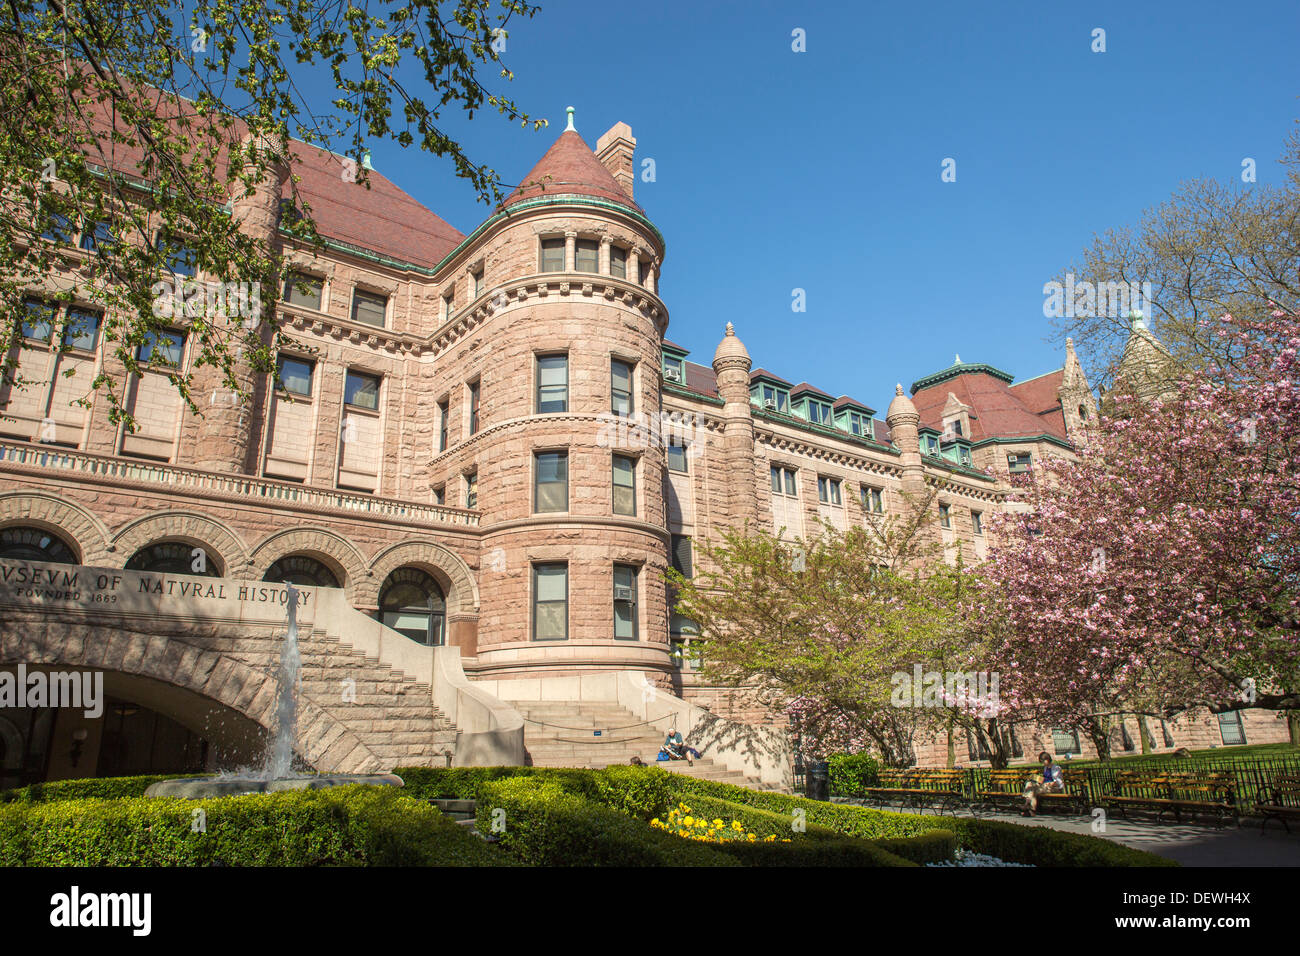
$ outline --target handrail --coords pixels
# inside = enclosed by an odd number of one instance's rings
[[[359,513],[427,525],[457,525],[476,528],[481,520],[478,511],[394,499],[358,492],[316,488],[254,476],[216,473],[156,462],[122,458],[5,439],[0,441],[0,467],[6,465],[73,472],[97,478],[165,486],[201,494],[260,500],[293,506]]]

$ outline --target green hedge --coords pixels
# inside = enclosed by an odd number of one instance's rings
[[[391,788],[351,787],[195,800],[155,798],[71,799],[47,802],[14,802],[0,807],[0,866],[323,866],[346,865],[393,866],[476,866],[511,865],[504,855],[426,803],[412,799]],[[194,810],[204,810],[206,832],[194,832]]]
[[[477,824],[481,833],[494,834],[494,824],[500,819],[499,845],[521,863],[540,866],[735,866],[737,861],[707,845],[661,831],[640,820],[564,789],[558,782],[531,776],[482,783],[478,791]]]
[[[992,855],[1006,861],[1041,866],[1178,866],[1176,862],[1097,837],[1060,832],[1044,827],[1025,827],[997,821],[894,813],[843,804],[827,803],[770,792],[754,791],[728,784],[683,776],[677,777],[681,799],[688,803],[696,795],[709,796],[787,815],[794,807],[804,807],[808,824],[817,823],[847,835],[873,840],[915,836],[938,830],[951,830],[961,848]]]
[[[953,860],[957,846],[957,835],[950,829],[937,829],[917,836],[880,839],[872,841],[876,847],[918,864],[945,862]]]
[[[142,797],[148,786],[160,780],[197,776],[193,774],[170,774],[52,781],[0,792],[0,803],[18,802],[23,803],[37,803],[78,799],[105,799]]]
[[[532,778],[556,784],[567,792],[580,795],[601,805],[646,821],[664,814],[675,801],[676,786],[673,775],[654,767],[612,766],[601,770],[554,768],[511,767],[461,768],[397,768],[394,772],[404,780],[403,792],[416,798],[445,798],[476,799],[483,785],[504,779]]]
[[[837,754],[828,758],[830,791],[833,795],[865,797],[867,788],[878,786],[881,762],[868,754]]]

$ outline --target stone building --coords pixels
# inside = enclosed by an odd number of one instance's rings
[[[78,262],[34,285],[14,355],[27,386],[0,389],[0,666],[48,674],[103,673],[102,713],[26,699],[0,707],[0,787],[44,778],[209,768],[256,761],[271,719],[288,584],[299,587],[304,667],[297,753],[319,771],[367,771],[405,765],[515,763],[590,765],[653,758],[665,731],[676,725],[706,752],[693,773],[778,786],[789,784],[790,746],[779,724],[737,692],[701,683],[691,625],[672,613],[663,572],[671,565],[690,573],[693,540],[748,523],[802,536],[824,519],[840,527],[898,509],[905,488],[936,487],[942,539],[976,559],[987,551],[986,519],[1005,505],[1012,475],[1077,447],[1098,410],[1072,347],[1061,369],[1020,382],[991,365],[957,362],[898,390],[883,420],[865,403],[756,367],[730,324],[707,365],[666,339],[670,314],[656,291],[667,245],[633,195],[635,138],[620,122],[589,147],[571,124],[493,214],[465,236],[374,171],[367,190],[348,182],[340,157],[298,142],[272,181],[231,203],[242,227],[282,247],[294,268],[278,317],[294,345],[279,355],[281,388],[241,368],[252,401],[236,401],[206,369],[195,373],[200,416],[190,414],[168,379],[167,359],[188,368],[196,347],[183,324],[141,345],[142,374],[128,376],[99,333],[105,319],[89,303],[51,311],[41,297],[77,284]],[[313,208],[324,253],[298,248],[279,228],[291,173]],[[126,380],[125,401],[141,427],[127,432],[86,384],[101,369]]]

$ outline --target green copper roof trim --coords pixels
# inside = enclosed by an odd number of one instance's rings
[[[725,405],[725,401],[719,397],[706,395],[692,390],[686,387],[664,381],[660,390],[721,407]]]
[[[997,482],[996,478],[976,469],[950,460],[941,456],[923,453],[922,457],[923,461],[942,467],[949,471],[990,482]]]
[[[781,424],[792,425],[803,430],[859,445],[896,456],[902,454],[896,448],[862,436],[857,436],[837,429],[816,425],[798,417],[769,411],[751,405],[751,410],[754,417]]]
[[[658,229],[645,216],[622,204],[607,200],[573,194],[536,197],[520,201],[488,218],[458,244],[432,268],[391,257],[348,243],[322,236],[324,247],[355,255],[361,258],[391,267],[404,269],[432,277],[491,227],[500,221],[509,217],[513,211],[560,203],[572,205],[583,205],[614,210],[630,216],[638,221],[651,231],[666,250],[666,242]],[[287,235],[283,229],[280,234]]]
[[[975,374],[982,373],[1001,380],[1009,384],[1014,381],[1014,376],[987,364],[979,363],[960,363],[918,380],[911,385],[911,393],[914,394],[920,390],[964,374]]]
[[[689,350],[683,349],[679,347],[671,345],[665,342],[661,346],[661,352],[672,357],[684,360],[689,354]]]
[[[978,448],[988,445],[1045,442],[1056,445],[1071,451],[1078,451],[1073,444],[1056,436],[1045,433],[1036,435],[1014,436],[1006,437],[1002,436],[984,439],[978,442],[972,443],[972,448]]]

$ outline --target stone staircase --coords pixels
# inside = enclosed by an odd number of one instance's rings
[[[659,730],[641,721],[631,712],[612,702],[510,701],[523,716],[525,723],[525,746],[532,765],[542,767],[599,768],[614,765],[628,765],[635,755],[648,765],[684,775],[758,789],[768,789],[757,779],[719,765],[706,755],[690,765],[683,761],[655,761],[665,735]]]
[[[339,640],[320,627],[299,635],[303,698],[326,709],[354,732],[374,755],[387,765],[444,766],[446,753],[455,749],[456,729],[433,703],[430,687]],[[279,667],[279,641],[271,640],[265,653],[250,653],[246,643],[239,657],[274,675]],[[352,702],[344,702],[344,688],[356,696]]]

